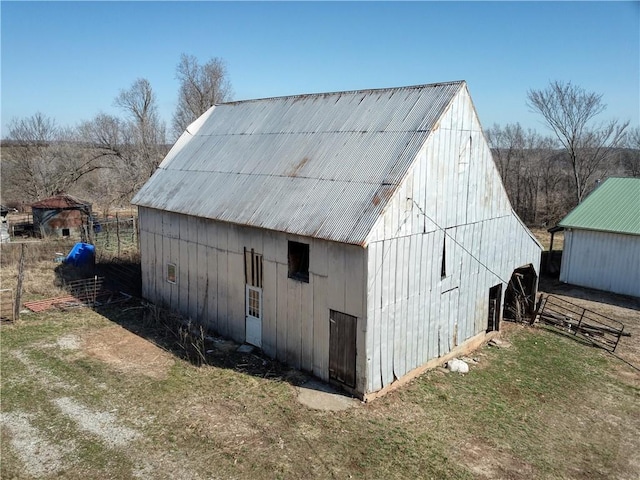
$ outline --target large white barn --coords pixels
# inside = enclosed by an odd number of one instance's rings
[[[487,331],[498,330],[505,290],[514,270],[528,266],[536,289],[541,247],[513,211],[499,177],[464,81],[406,87],[305,95],[234,102],[213,106],[184,132],[155,173],[133,200],[139,210],[143,297],[175,309],[224,336],[260,347],[265,353],[366,398],[454,353],[481,343]]]

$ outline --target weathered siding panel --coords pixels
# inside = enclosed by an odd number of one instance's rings
[[[640,297],[640,236],[574,229],[566,229],[565,234],[565,241],[560,276],[561,281],[572,284],[628,295]]]
[[[262,345],[265,353],[328,380],[329,352],[329,310],[333,309],[357,317],[357,388],[364,392],[367,371],[366,340],[366,250],[361,247],[226,224],[204,219],[189,219],[183,215],[140,207],[140,237],[147,252],[141,256],[142,274],[145,281],[145,298],[163,304],[200,322],[216,332],[240,342],[245,341],[245,300],[244,247],[263,255],[263,302]],[[287,246],[289,240],[310,244],[309,283],[288,279],[288,259]],[[170,262],[177,265],[178,278],[175,285],[166,282],[166,264]]]
[[[532,263],[537,271],[539,266],[540,248],[513,213],[484,138],[468,93],[464,89],[454,100],[425,144],[396,194],[390,201],[369,237],[367,294],[368,320],[376,326],[380,317],[380,328],[367,331],[368,391],[376,391],[430,360],[439,357],[486,329],[489,288],[501,282],[505,288],[515,268]],[[446,276],[441,276],[444,249]]]

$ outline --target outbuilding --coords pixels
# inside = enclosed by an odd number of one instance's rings
[[[612,178],[606,180],[560,222],[558,226],[564,228],[564,243],[560,273],[560,281],[576,285],[622,294],[640,297],[640,178]]]
[[[92,208],[91,204],[67,194],[59,194],[54,196],[41,200],[31,205],[33,217],[33,228],[36,235],[45,236],[72,237],[81,236],[83,229],[88,226]]]
[[[511,208],[464,81],[406,87],[304,95],[233,102],[212,107],[183,133],[152,177],[134,197],[139,213],[143,297],[179,311],[222,335],[257,346],[268,355],[334,383],[366,399],[446,358],[479,345],[489,332],[499,328],[504,296],[514,270],[528,277],[524,284],[536,290],[541,247]]]

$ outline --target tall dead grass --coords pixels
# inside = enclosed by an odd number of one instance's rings
[[[70,240],[48,239],[48,240],[24,242],[25,255],[23,289],[23,301],[59,296],[64,294],[62,283],[56,270],[62,264],[54,262],[57,257],[66,256],[76,242]],[[19,263],[23,242],[3,244],[0,248],[0,288],[16,289]]]

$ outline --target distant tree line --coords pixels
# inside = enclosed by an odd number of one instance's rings
[[[38,112],[29,117],[14,119],[10,122],[8,136],[2,142],[1,180],[3,204],[19,205],[26,204],[63,192],[70,193],[93,202],[102,208],[127,205],[134,194],[154,172],[170,148],[165,122],[158,116],[156,96],[148,79],[141,78],[134,81],[129,88],[121,90],[113,101],[122,114],[118,116],[99,113],[92,119],[85,121],[74,127],[59,127],[54,119]],[[224,60],[213,58],[201,65],[194,56],[182,54],[175,72],[180,83],[177,106],[173,118],[171,134],[177,139],[187,126],[213,105],[231,100],[232,90]]]
[[[553,225],[579,203],[603,180],[610,176],[627,176],[640,177],[640,127],[629,128],[629,123],[612,120],[606,122],[598,121],[598,117],[606,108],[601,95],[587,91],[575,85],[556,81],[549,84],[544,90],[529,90],[527,103],[532,110],[542,116],[551,133],[545,136],[530,129],[526,131],[517,123],[504,126],[495,125],[485,132],[505,188],[515,211],[528,225]]]
[[[158,117],[156,96],[148,79],[139,78],[127,89],[122,89],[113,102],[121,112],[120,117],[101,113],[73,128],[60,128],[54,120],[40,113],[11,121],[8,138],[2,141],[2,203],[11,205],[26,204],[62,192],[74,194],[103,208],[128,205],[133,195],[155,171],[170,148],[165,123]],[[601,95],[587,91],[571,83],[551,82],[545,89],[528,91],[528,107],[542,116],[549,129],[548,135],[521,128],[519,123],[493,126],[485,131],[497,167],[514,210],[529,225],[553,225],[595,188],[598,182],[612,175],[640,177],[640,127],[628,128],[628,122],[610,121],[601,123],[598,118],[606,108]],[[177,106],[172,120],[171,135],[175,139],[195,120],[211,106],[232,99],[232,91],[224,61],[216,57],[201,65],[195,57],[182,54],[175,72],[180,83]]]

